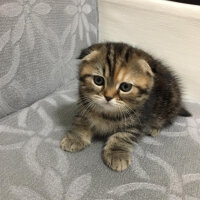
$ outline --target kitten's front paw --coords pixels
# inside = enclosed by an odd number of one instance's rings
[[[68,134],[61,140],[60,145],[61,149],[65,151],[73,152],[77,152],[83,149],[90,144],[90,142],[84,141],[79,137],[76,135]]]
[[[119,151],[120,152],[115,151],[117,152],[113,152],[107,151],[105,150],[103,153],[103,159],[106,165],[110,167],[113,170],[118,171],[122,171],[126,169],[130,165],[131,161],[130,154],[125,152],[123,152],[123,153]]]

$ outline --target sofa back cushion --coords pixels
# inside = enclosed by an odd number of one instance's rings
[[[81,49],[97,41],[97,26],[98,21],[97,2],[93,0],[61,0],[57,1],[47,0],[8,0],[4,0],[0,2],[0,118],[10,113],[27,106],[49,94],[65,83],[70,82],[76,74],[77,68],[76,58]]]

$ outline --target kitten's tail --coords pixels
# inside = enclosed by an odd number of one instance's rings
[[[181,107],[181,109],[179,111],[178,115],[180,116],[189,117],[193,115],[183,107]]]

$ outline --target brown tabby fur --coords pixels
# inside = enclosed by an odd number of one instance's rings
[[[190,113],[185,110],[182,106],[181,99],[181,91],[176,76],[166,67],[160,62],[142,50],[135,48],[123,43],[100,43],[83,50],[80,56],[81,61],[79,75],[80,84],[79,89],[79,112],[75,116],[71,131],[65,136],[61,142],[61,148],[64,150],[74,152],[81,150],[90,144],[92,139],[95,135],[106,136],[108,137],[102,156],[105,164],[114,170],[121,171],[127,168],[131,161],[130,155],[133,146],[137,139],[145,133],[153,136],[157,135],[162,127],[170,123],[174,117],[178,115],[190,116]],[[128,92],[124,92],[119,89],[119,85],[123,82],[127,82],[133,85],[132,90]],[[93,79],[95,75],[103,77],[105,81],[105,85],[99,86],[95,84]],[[106,97],[111,99],[108,103],[105,98]]]

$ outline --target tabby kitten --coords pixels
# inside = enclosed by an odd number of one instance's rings
[[[92,139],[95,135],[106,136],[108,138],[102,154],[105,164],[114,170],[119,171],[125,170],[131,164],[131,152],[134,145],[138,138],[145,134],[154,136],[158,134],[161,128],[167,124],[171,123],[172,119],[177,115],[190,116],[190,113],[182,107],[180,88],[176,77],[171,71],[160,62],[142,50],[135,48],[123,43],[100,43],[83,50],[79,58],[83,60],[80,65],[79,76],[80,83],[79,88],[79,111],[75,116],[71,131],[63,138],[60,144],[62,149],[67,151],[74,152],[80,151],[90,144]]]

